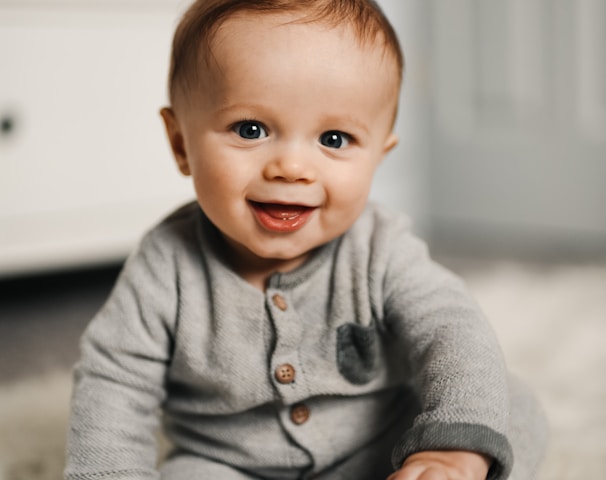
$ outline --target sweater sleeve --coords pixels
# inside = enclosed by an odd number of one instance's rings
[[[67,461],[64,476],[66,480],[105,479],[156,479],[160,476],[155,469],[157,452],[155,436],[158,425],[158,410],[165,396],[163,385],[171,347],[170,325],[174,320],[177,307],[175,269],[170,254],[148,235],[139,248],[127,261],[107,302],[88,327],[81,340],[81,359],[76,369],[67,447]]]
[[[386,326],[406,351],[407,370],[419,394],[422,409],[410,430],[406,432],[394,449],[392,458],[395,469],[400,468],[404,460],[413,453],[428,450],[469,450],[488,455],[494,459],[488,479],[507,479],[513,463],[512,450],[506,435],[509,415],[509,400],[506,370],[499,345],[492,330],[460,279],[431,260],[423,243],[405,230],[392,245],[392,252],[384,285],[385,296],[384,315]]]

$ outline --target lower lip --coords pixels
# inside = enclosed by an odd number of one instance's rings
[[[254,213],[257,220],[260,225],[267,230],[280,233],[289,233],[294,232],[302,228],[308,221],[315,208],[304,208],[299,211],[286,213],[287,209],[283,215],[272,215],[270,209],[265,209],[261,203],[250,202],[251,208]],[[279,206],[272,206],[272,211],[279,211]]]

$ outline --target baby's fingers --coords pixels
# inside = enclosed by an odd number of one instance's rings
[[[417,479],[418,480],[448,480],[448,478],[446,474],[441,470],[430,468],[422,473]]]
[[[402,468],[389,477],[388,480],[485,480],[490,466],[491,459],[483,455],[467,451],[422,451],[414,454],[407,458]]]
[[[442,469],[420,465],[412,465],[399,470],[390,476],[387,480],[448,480],[448,476]]]

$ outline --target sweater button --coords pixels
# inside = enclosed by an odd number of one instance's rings
[[[278,382],[282,384],[288,384],[294,382],[295,376],[295,370],[293,366],[289,364],[283,364],[276,368],[275,373],[275,377]]]
[[[298,404],[291,407],[290,417],[292,422],[297,425],[301,425],[308,421],[310,414],[310,408],[303,404]]]
[[[274,305],[278,308],[283,311],[287,311],[288,305],[285,299],[282,295],[278,294],[274,294],[272,298]]]

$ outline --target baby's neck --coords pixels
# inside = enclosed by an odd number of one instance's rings
[[[282,260],[267,260],[265,265],[251,266],[253,265],[234,265],[232,262],[232,268],[245,280],[256,288],[262,291],[266,290],[270,277],[277,273],[285,273],[294,270],[304,263],[308,257],[308,255],[295,259],[286,261]]]
[[[310,256],[313,252],[308,252],[298,257],[291,259],[270,259],[259,257],[254,254],[240,245],[236,245],[227,238],[223,238],[224,246],[224,257],[227,262],[236,273],[249,283],[260,290],[265,292],[269,280],[271,276],[277,273],[286,273],[294,270],[303,264]]]

